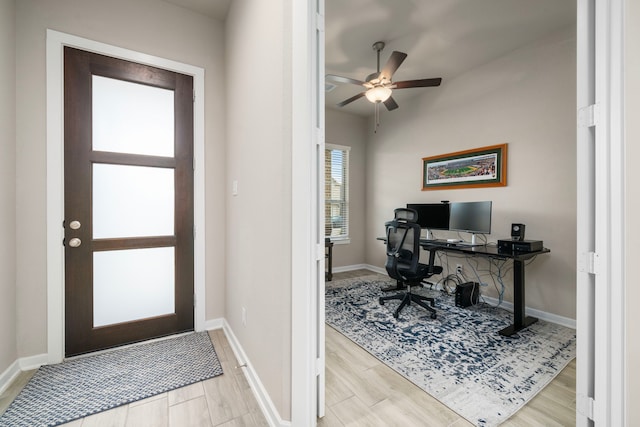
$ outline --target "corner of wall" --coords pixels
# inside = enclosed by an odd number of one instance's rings
[[[3,236],[0,240],[0,326],[0,372],[6,371],[0,377],[0,388],[6,372],[11,370],[17,358],[16,315],[16,208],[16,168],[15,164],[16,152],[16,45],[15,1],[5,1],[0,3],[0,56],[4,60],[0,62],[0,228],[3,232]]]

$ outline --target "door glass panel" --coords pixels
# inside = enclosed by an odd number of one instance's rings
[[[174,235],[174,169],[164,168],[103,164],[93,164],[93,235],[95,239],[106,238],[156,236],[167,236]]]
[[[92,138],[93,150],[122,153],[127,153],[168,157],[174,157],[174,92],[170,90],[93,75],[92,80],[92,107],[93,111]]]
[[[93,325],[97,327],[174,313],[175,311],[174,280],[175,251],[173,247],[153,248],[94,252],[93,256],[94,266],[94,318]]]

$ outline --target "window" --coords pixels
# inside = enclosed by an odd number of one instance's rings
[[[349,153],[350,147],[328,144],[326,144],[325,155],[325,236],[330,237],[334,240],[345,240],[349,238],[348,225],[348,214],[349,210],[348,205],[348,183]]]

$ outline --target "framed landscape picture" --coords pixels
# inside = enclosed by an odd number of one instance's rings
[[[484,147],[441,155],[423,158],[423,181],[422,190],[450,189],[463,188],[506,186],[507,154],[507,143],[498,145]]]

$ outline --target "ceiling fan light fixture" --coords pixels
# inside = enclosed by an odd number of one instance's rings
[[[390,97],[392,93],[392,89],[382,86],[378,86],[370,89],[366,91],[365,95],[370,102],[375,103],[384,102]]]

